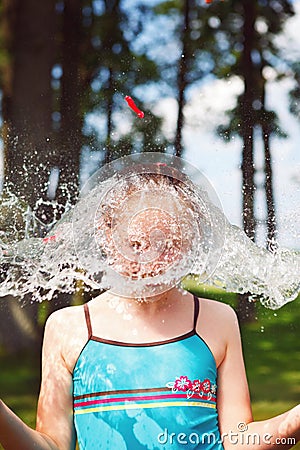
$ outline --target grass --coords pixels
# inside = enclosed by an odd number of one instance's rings
[[[299,342],[300,330],[300,309],[298,300],[274,312],[259,307],[259,320],[242,328],[242,335],[246,368],[250,389],[255,420],[261,420],[281,413],[299,403],[300,393],[300,346]],[[294,448],[300,450],[300,442]]]
[[[300,312],[299,299],[275,311],[269,310],[259,305],[256,306],[257,317],[254,322],[245,325],[241,328],[246,368],[250,389],[255,420],[262,420],[282,412],[292,407],[299,402],[300,390]],[[35,415],[39,385],[39,359],[29,354],[23,354],[18,356],[0,355],[0,392],[3,399],[23,420],[31,426],[35,426]],[[198,292],[199,295],[214,298],[234,304],[237,296],[230,294],[225,294],[221,291],[209,289],[204,292]],[[300,443],[293,448],[300,450]]]
[[[300,329],[300,317],[299,300],[287,305],[276,312],[259,308],[259,320],[242,328],[242,334],[246,367],[252,400],[254,416],[256,420],[264,419],[283,412],[299,403],[300,391],[300,347],[299,343]],[[300,444],[294,447],[300,449]]]

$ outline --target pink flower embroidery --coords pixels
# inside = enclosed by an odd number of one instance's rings
[[[201,390],[201,383],[200,379],[197,379],[193,381],[191,389],[193,390],[191,391],[198,392]]]
[[[190,381],[187,376],[180,376],[180,377],[176,379],[174,385],[174,389],[178,390],[179,391],[186,391],[190,389],[191,389],[192,385],[191,379]]]
[[[217,388],[217,387],[214,383],[211,387],[211,392],[212,394],[216,394]]]
[[[205,379],[201,384],[201,390],[205,393],[206,393],[210,392],[211,384],[209,379]]]

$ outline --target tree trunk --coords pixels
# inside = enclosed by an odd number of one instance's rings
[[[268,121],[264,118],[267,116],[263,116],[262,125],[261,124],[262,131],[262,135],[264,147],[264,166],[265,182],[264,186],[267,210],[267,239],[266,246],[269,250],[273,251],[277,249],[276,238],[276,216],[274,195],[273,182],[273,174],[271,156],[271,151],[270,147],[271,135],[270,127]],[[266,112],[266,86],[265,80],[261,74],[262,80],[262,102],[263,111]]]
[[[65,204],[69,199],[72,203],[76,199],[78,192],[78,186],[80,162],[80,157],[82,142],[82,129],[83,119],[80,107],[80,102],[82,91],[80,79],[80,48],[82,32],[82,4],[81,0],[65,0],[63,18],[62,69],[63,73],[61,83],[61,103],[60,107],[61,119],[59,146],[57,150],[56,163],[60,172],[57,199],[60,204]]]
[[[48,179],[52,152],[51,144],[52,112],[51,71],[53,65],[55,48],[55,0],[46,0],[39,2],[32,0],[3,0],[3,9],[4,44],[7,54],[7,63],[2,70],[3,88],[2,108],[4,125],[3,132],[5,163],[5,180],[13,185],[15,189],[31,206],[35,205],[37,199],[41,197],[41,191],[45,192]]]
[[[255,3],[251,0],[243,0],[242,4],[244,11],[244,26],[243,30],[244,40],[244,45],[241,64],[241,74],[244,79],[244,92],[241,103],[241,124],[243,145],[242,154],[242,180],[243,184],[242,191],[243,227],[246,234],[251,240],[255,240],[254,192],[255,192],[254,175],[254,144],[253,140],[254,134],[254,125],[253,103],[255,96],[255,90],[253,74],[254,70],[253,64],[251,56],[254,48],[254,36],[255,38],[254,26],[256,18]],[[253,320],[254,314],[254,303],[249,303],[249,297],[247,294],[239,295],[239,301],[237,311],[241,322],[245,322]]]
[[[254,48],[254,26],[256,17],[255,12],[255,3],[251,0],[245,0],[242,2],[244,10],[244,44],[241,67],[244,80],[244,92],[241,107],[241,122],[243,144],[242,159],[242,166],[243,188],[242,192],[243,198],[243,220],[244,230],[248,237],[253,240],[255,239],[254,195],[254,149],[253,136],[255,123],[253,123],[254,118],[253,109],[253,105],[255,89],[253,76],[254,70],[251,54]]]
[[[270,141],[270,133],[267,126],[263,126],[262,130],[263,136],[264,146],[264,150],[265,168],[264,166],[265,174],[265,189],[267,208],[267,248],[270,250],[276,250],[276,218],[274,197],[273,186],[273,176],[271,160]]]
[[[109,68],[108,90],[107,101],[107,125],[105,153],[105,164],[111,162],[112,158],[112,144],[111,146],[112,139],[111,139],[113,127],[112,120],[113,105],[114,83],[114,78],[113,69]]]
[[[188,43],[190,31],[190,20],[191,0],[184,0],[184,20],[182,32],[182,52],[178,67],[178,110],[176,130],[175,140],[174,144],[175,150],[175,154],[177,157],[181,157],[183,152],[182,133],[184,122],[183,110],[185,105],[185,91],[187,84],[187,75],[188,69],[187,64],[189,60],[189,47]]]
[[[5,183],[9,184],[11,189],[32,207],[36,205],[37,200],[46,197],[47,186],[51,164],[52,152],[52,104],[51,71],[54,63],[55,47],[55,0],[46,0],[40,3],[33,0],[3,0],[3,43],[6,54],[6,64],[2,66],[2,83],[3,95],[2,100],[3,128],[2,133],[4,144]],[[34,333],[29,336],[27,327],[29,323],[36,332],[37,328],[37,306],[35,303],[28,311],[28,321],[24,320],[24,314],[17,314],[18,320],[13,328],[15,341],[22,345],[26,339],[39,342],[41,338],[39,334]],[[9,308],[11,313],[16,303],[12,303]]]

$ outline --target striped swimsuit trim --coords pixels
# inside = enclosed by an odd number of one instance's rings
[[[216,408],[216,397],[211,395],[199,395],[195,394],[189,399],[186,392],[178,391],[174,392],[169,388],[153,388],[149,389],[135,389],[131,390],[102,392],[91,394],[76,396],[74,398],[74,414],[83,414],[104,411],[135,409],[160,408],[174,406],[191,406],[211,408]]]

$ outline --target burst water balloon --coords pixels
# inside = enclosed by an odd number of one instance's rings
[[[238,293],[250,292],[253,298],[259,298],[266,306],[275,309],[296,298],[300,290],[300,255],[295,251],[280,248],[274,253],[257,246],[237,227],[230,224],[224,216],[220,202],[211,184],[199,170],[184,160],[170,155],[157,153],[141,153],[122,158],[104,166],[91,177],[83,188],[78,202],[51,229],[43,238],[36,237],[35,229],[39,224],[23,202],[18,202],[16,197],[3,196],[1,208],[6,211],[10,202],[17,208],[20,219],[6,232],[7,221],[1,221],[0,260],[0,295],[30,296],[32,300],[51,299],[55,292],[75,292],[77,280],[81,280],[87,290],[109,289],[118,295],[140,298],[150,297],[171,288],[190,276],[199,284],[206,283]]]
[[[101,169],[92,177],[83,189],[81,199],[75,207],[73,213],[74,242],[78,258],[84,270],[88,271],[92,276],[116,294],[134,297],[147,297],[155,295],[178,284],[183,277],[195,270],[204,281],[214,270],[220,257],[224,239],[223,228],[224,217],[217,207],[213,207],[208,194],[220,205],[214,190],[203,175],[188,163],[177,157],[156,153],[144,153],[131,155],[112,162]],[[191,182],[190,174],[198,183]],[[82,215],[83,204],[86,211]]]

